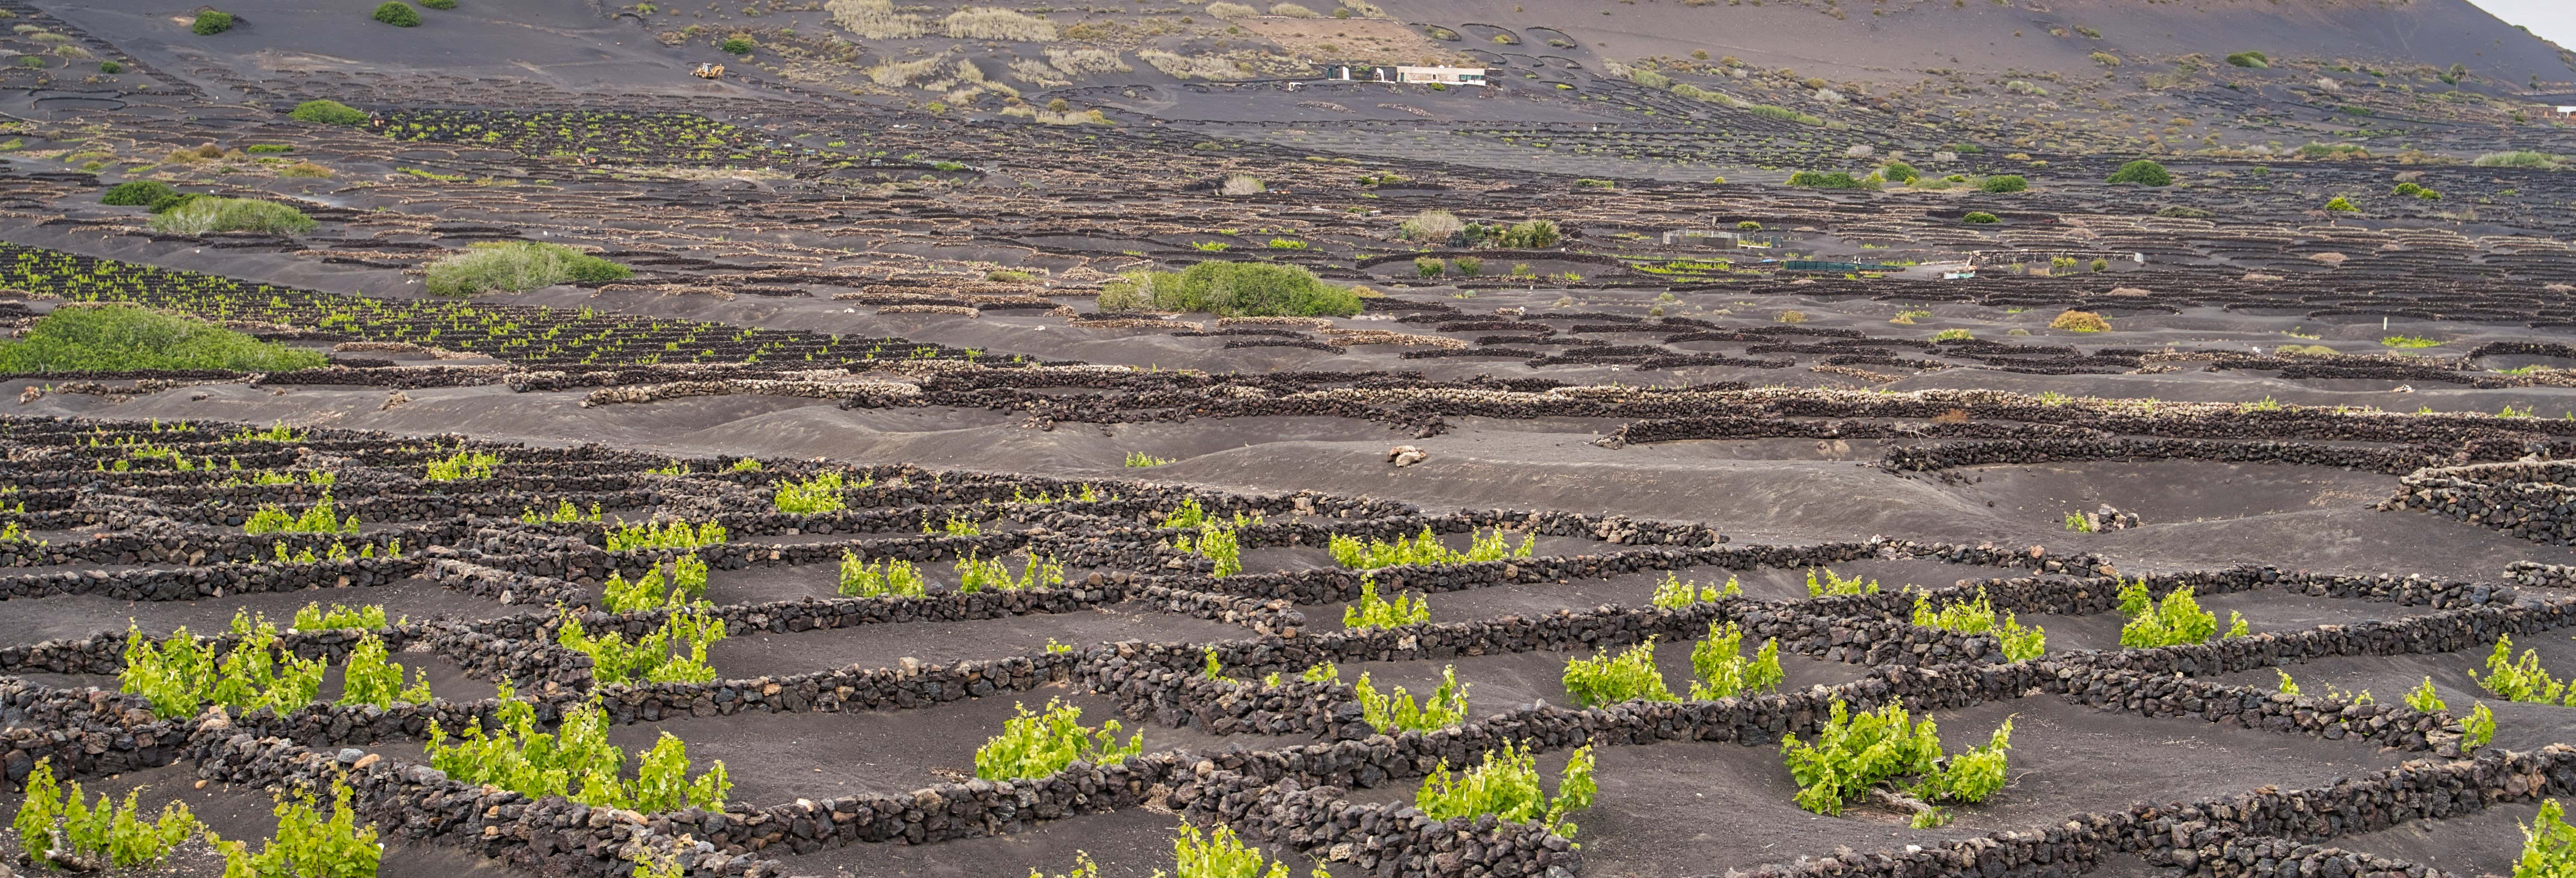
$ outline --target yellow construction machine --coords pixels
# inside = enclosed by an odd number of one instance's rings
[[[723,76],[725,68],[719,64],[700,63],[692,73],[693,76],[709,80],[719,79]]]

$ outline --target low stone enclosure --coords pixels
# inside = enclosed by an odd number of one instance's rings
[[[2338,837],[2576,790],[2576,747],[2512,752],[2470,740],[2460,699],[2430,711],[2340,691],[2293,694],[2219,679],[2239,672],[2363,658],[2446,655],[2471,665],[2498,639],[2576,628],[2563,570],[2517,567],[2505,584],[2241,567],[2131,575],[2095,555],[1882,539],[1808,545],[1747,545],[1695,524],[1521,509],[1431,513],[1400,503],[1317,494],[1239,495],[1161,486],[774,460],[679,460],[594,447],[550,449],[317,429],[0,418],[0,479],[12,487],[0,550],[0,598],[44,610],[78,601],[123,601],[147,638],[223,598],[268,595],[355,606],[420,588],[449,596],[372,632],[397,659],[447,661],[471,677],[508,682],[544,724],[591,702],[617,727],[812,713],[900,714],[1047,690],[1107,698],[1128,721],[1255,743],[1223,751],[1165,747],[1032,780],[950,780],[903,793],[813,795],[640,815],[461,782],[416,760],[428,730],[500,721],[500,698],[159,715],[146,697],[113,690],[131,635],[120,629],[1,646],[0,768],[20,783],[39,758],[84,779],[180,763],[208,781],[245,789],[350,780],[363,815],[406,839],[455,847],[547,875],[624,876],[637,850],[683,847],[691,875],[795,875],[797,857],[851,845],[922,844],[1017,832],[1124,808],[1166,809],[1362,875],[1582,875],[1585,850],[1540,826],[1475,817],[1444,821],[1368,796],[1513,745],[1538,753],[1675,744],[1764,748],[1817,731],[1837,702],[1857,711],[1899,701],[1917,711],[2058,705],[2146,722],[2211,724],[2408,759],[2320,786],[2263,785],[2196,801],[2149,801],[1881,850],[1784,850],[1772,861],[1693,864],[1693,872],[1775,875],[2077,874],[2121,854],[2208,875],[2438,873],[2420,866],[2322,846]],[[1303,679],[1307,668],[1566,658],[1697,637],[1730,623],[1804,668],[1840,668],[1838,682],[1702,701],[1487,705],[1449,728],[1380,734],[1350,679]],[[2272,601],[2310,601],[2347,620],[2155,648],[2051,650],[2013,662],[1998,637],[1913,624],[1915,608],[1980,600],[2035,623],[2075,626],[2114,612],[2125,584],[2259,610]],[[565,625],[640,639],[683,611],[715,620],[731,637],[787,643],[804,666],[750,677],[726,673],[738,654],[716,651],[709,682],[605,683],[594,657],[559,642]],[[1323,555],[1336,538],[1547,541],[1530,555],[1400,566],[1218,570],[1218,558],[1176,547],[1175,512],[1225,522],[1242,551]],[[982,645],[953,660],[816,658],[850,638],[1015,619],[1048,626],[1112,611],[1189,637]],[[1495,594],[1566,592],[1562,607],[1540,611],[1436,612],[1428,622],[1348,629],[1326,617],[1365,588],[1455,607]],[[1850,593],[1705,593],[1656,607],[1642,597],[1659,578],[1705,583],[1837,567],[1874,578]],[[780,577],[891,560],[918,564],[932,587],[912,597],[797,593]],[[602,583],[659,575],[685,560],[711,570],[710,605],[603,611]],[[966,591],[941,572],[960,558],[1054,559],[1063,582]],[[2466,441],[2484,425],[2292,417],[2313,430]],[[2549,464],[2488,464],[2410,475],[2409,488],[2444,490],[2554,473]],[[286,630],[277,646],[300,657],[347,657],[360,630]],[[355,516],[318,532],[244,532],[265,506],[298,523]],[[644,521],[691,523],[687,539],[625,548]],[[780,512],[783,484],[829,496],[826,511]],[[1662,426],[1658,438],[1724,428]]]

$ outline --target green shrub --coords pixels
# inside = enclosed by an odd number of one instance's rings
[[[1712,603],[1725,597],[1740,597],[1742,593],[1739,580],[1732,574],[1723,587],[1701,586],[1695,581],[1683,581],[1675,574],[1667,572],[1665,579],[1657,585],[1650,597],[1650,604],[1660,609],[1681,609],[1696,603]]]
[[[292,119],[311,123],[350,126],[364,126],[370,121],[369,114],[336,101],[324,99],[303,102],[294,108],[289,114]]]
[[[1347,568],[1367,570],[1391,566],[1468,563],[1532,557],[1535,545],[1535,535],[1525,535],[1517,549],[1509,546],[1505,533],[1499,528],[1471,536],[1470,548],[1463,552],[1448,549],[1427,525],[1413,538],[1400,537],[1392,543],[1374,538],[1363,541],[1356,537],[1335,534],[1329,542],[1328,550],[1337,563]]]
[[[1608,654],[1606,647],[1590,658],[1570,658],[1562,678],[1564,687],[1583,706],[1596,707],[1636,700],[1671,701],[1680,700],[1666,686],[1654,659],[1655,642],[1650,638],[1614,657]]]
[[[2000,218],[1992,213],[1980,211],[1970,211],[1961,218],[1963,222],[1971,224],[1992,224],[2000,222]]]
[[[1058,773],[1077,760],[1099,766],[1142,753],[1141,732],[1130,736],[1122,746],[1116,738],[1122,726],[1112,719],[1095,728],[1080,725],[1082,709],[1051,698],[1043,714],[1032,714],[1022,705],[1015,705],[1017,716],[1006,721],[1004,731],[980,746],[975,755],[976,777],[985,780],[1016,780],[1045,777]]]
[[[191,235],[238,231],[272,234],[298,234],[312,230],[319,224],[294,207],[276,202],[254,199],[211,197],[183,198],[180,202],[153,217],[151,224],[154,230],[170,234]]]
[[[375,21],[398,27],[416,27],[422,22],[417,11],[400,0],[388,0],[376,8],[371,17]]]
[[[456,8],[458,4],[457,0],[420,0],[420,5],[426,8],[438,10],[451,10]]]
[[[670,586],[667,590],[659,563],[630,583],[620,573],[612,572],[603,589],[603,608],[609,613],[626,613],[665,607],[684,607],[704,596],[707,587],[708,565],[693,555],[682,555],[674,559]]]
[[[1220,825],[1203,840],[1199,828],[1186,822],[1181,825],[1173,844],[1175,860],[1174,878],[1288,878],[1289,868],[1285,862],[1269,862],[1259,849],[1245,846],[1230,827]],[[1098,878],[1096,864],[1091,864],[1093,870],[1086,874],[1080,870],[1062,878]],[[1087,857],[1077,850],[1077,864],[1088,864]],[[1210,4],[1210,10],[1239,4],[1221,3]],[[1165,873],[1158,869],[1154,874],[1158,877]]]
[[[783,479],[776,484],[772,506],[781,512],[793,514],[817,514],[842,510],[847,507],[842,492],[845,487],[843,474],[838,471],[825,471],[801,481]],[[872,477],[860,484],[846,487],[866,488],[873,482]]]
[[[1433,257],[1418,257],[1413,260],[1417,272],[1417,276],[1423,278],[1433,278],[1442,276],[1446,271],[1447,264],[1445,260]]]
[[[72,781],[67,792],[59,789],[48,759],[39,757],[27,777],[24,800],[13,822],[24,851],[37,863],[53,868],[57,858],[86,866],[85,871],[104,871],[111,866],[120,870],[157,864],[201,826],[183,802],[167,803],[156,820],[147,823],[140,815],[139,788],[129,792],[120,806],[104,793],[93,803],[87,800],[79,782]],[[58,855],[49,859],[48,850]]]
[[[1556,246],[1563,236],[1556,222],[1542,219],[1522,222],[1504,230],[1500,237],[1501,246],[1514,249],[1542,249]]]
[[[1212,576],[1225,577],[1242,573],[1240,546],[1236,530],[1216,521],[1205,521],[1198,525],[1199,532],[1195,539],[1185,534],[1175,538],[1175,548],[1211,559],[1213,563]]]
[[[321,818],[311,792],[300,790],[295,798],[280,797],[273,810],[278,828],[257,856],[249,853],[246,840],[225,841],[209,829],[206,839],[225,857],[224,875],[234,878],[373,878],[379,870],[383,850],[375,826],[357,827],[353,791],[342,779],[334,776],[331,785],[334,802],[329,819]]]
[[[1228,316],[1350,316],[1361,311],[1357,295],[1348,289],[1323,283],[1302,267],[1275,264],[1210,260],[1180,272],[1130,272],[1123,281],[1157,309],[1185,311],[1206,311]]]
[[[520,292],[568,282],[600,282],[626,279],[633,275],[630,268],[567,246],[540,242],[515,241],[507,242],[480,242],[434,261],[427,267],[426,290],[434,295],[472,295],[488,292]]]
[[[1419,595],[1401,594],[1391,603],[1380,598],[1374,582],[1363,575],[1361,598],[1345,608],[1344,623],[1347,629],[1390,628],[1429,622],[1427,599]]]
[[[2029,188],[2026,178],[2019,175],[1995,175],[1986,177],[1978,183],[1977,189],[1982,192],[2002,194],[2025,191]]]
[[[1795,122],[1802,124],[1820,126],[1824,124],[1824,120],[1819,117],[1772,105],[1754,104],[1742,107],[1747,111],[1758,115]]]
[[[1405,731],[1429,731],[1459,725],[1467,716],[1467,685],[1457,682],[1453,665],[1444,668],[1443,684],[1419,705],[1405,687],[1396,686],[1391,695],[1380,694],[1369,677],[1365,672],[1353,688],[1363,708],[1364,719],[1381,734],[1393,734]],[[1337,675],[1337,671],[1326,665],[1322,667],[1327,675]],[[1310,670],[1306,677],[1312,681],[1317,675]]]
[[[756,43],[750,38],[743,36],[732,36],[722,41],[719,45],[720,50],[728,54],[737,55],[749,55],[756,47]]]
[[[202,199],[215,197],[201,193],[177,193],[158,197],[145,207],[148,212],[155,215],[167,213],[183,205]]]
[[[2523,849],[2512,874],[2512,878],[2548,878],[2576,873],[2576,827],[2572,827],[2564,820],[2564,808],[2556,798],[2545,800],[2530,826],[2517,823],[2525,838]]]
[[[418,705],[428,705],[433,698],[425,670],[416,671],[415,683],[409,688],[402,686],[404,666],[390,661],[387,648],[377,634],[368,630],[352,649],[345,663],[343,695],[336,703],[342,705],[370,705],[386,709],[397,701]]]
[[[1840,595],[1878,594],[1882,589],[1877,581],[1856,576],[1845,578],[1828,568],[1812,568],[1807,572],[1806,585],[1811,597]]]
[[[2156,211],[2156,216],[2180,218],[2207,218],[2213,216],[2212,212],[2207,210],[2185,206],[2166,206]]]
[[[1899,700],[1890,702],[1878,711],[1852,715],[1838,699],[1812,745],[1792,734],[1783,742],[1782,753],[1800,790],[1794,800],[1803,809],[1820,814],[1839,815],[1847,801],[1864,796],[1881,784],[1916,778],[1916,782],[1899,786],[1926,803],[1981,801],[2002,787],[2011,723],[2009,719],[1993,733],[1987,744],[1943,760],[1936,726],[1928,717],[1917,725]]]
[[[1498,819],[1544,826],[1552,834],[1569,839],[1576,834],[1576,826],[1565,819],[1573,812],[1590,807],[1598,790],[1593,775],[1596,760],[1590,744],[1574,749],[1552,799],[1541,790],[1533,752],[1507,742],[1498,751],[1488,750],[1479,765],[1453,777],[1445,757],[1417,791],[1416,807],[1435,820],[1492,815]]]
[[[2151,160],[2141,159],[2128,162],[2107,178],[2107,183],[2135,183],[2150,187],[2161,187],[2170,185],[2173,181],[2169,172],[2160,164]]]
[[[2564,682],[2557,680],[2541,666],[2537,650],[2526,650],[2518,661],[2511,659],[2511,640],[2509,635],[2500,636],[2486,662],[2487,674],[2481,678],[2474,670],[2469,675],[2489,692],[2510,701],[2576,706],[2576,692]]]
[[[1932,608],[1928,594],[1918,592],[1912,615],[1912,624],[1972,635],[1991,635],[1997,637],[2007,661],[2016,662],[2039,657],[2045,653],[2045,635],[2043,627],[2022,628],[2013,613],[2004,613],[1999,623],[1996,610],[1982,587],[1973,601],[1951,604],[1936,611]]]
[[[2204,643],[2218,632],[2216,617],[2198,606],[2189,587],[2175,589],[2159,601],[2151,600],[2142,577],[2118,591],[2121,611],[2130,618],[2121,631],[2122,648],[2145,648]],[[2246,636],[2249,627],[2241,614],[2231,612],[2231,623],[2224,637]]]
[[[2243,68],[2260,69],[2269,68],[2268,56],[2258,51],[2246,51],[2226,55],[2225,60],[2229,65]]]
[[[2365,145],[2354,143],[2324,144],[2312,142],[2304,145],[2299,150],[2299,155],[2304,158],[2321,159],[2365,159],[2371,156]]]
[[[246,535],[257,535],[269,533],[356,533],[360,523],[354,513],[344,520],[339,519],[330,492],[326,492],[300,515],[289,515],[280,504],[264,504],[246,519],[243,529]]]
[[[1903,162],[1890,162],[1881,168],[1881,176],[1887,181],[1899,183],[1909,183],[1920,178],[1921,174],[1918,170]]]
[[[607,740],[608,717],[596,702],[567,705],[555,733],[538,732],[534,708],[505,682],[499,690],[496,729],[488,732],[477,715],[451,744],[450,735],[433,718],[426,748],[432,767],[465,784],[488,784],[533,798],[560,796],[591,807],[615,807],[652,814],[694,806],[711,810],[720,809],[732,786],[723,761],[716,761],[694,780],[686,776],[691,765],[684,742],[667,732],[639,759],[637,776],[631,784],[620,776],[627,753]],[[306,878],[330,873],[310,873]]]
[[[303,631],[346,629],[381,629],[389,626],[387,611],[380,605],[351,607],[335,603],[326,611],[319,602],[312,602],[297,611],[292,618],[291,630]]]
[[[622,521],[602,532],[606,551],[615,552],[637,549],[694,549],[702,546],[723,544],[729,540],[728,530],[712,518],[694,527],[685,520],[671,519],[658,528],[648,522],[630,525]]]
[[[2403,196],[2412,196],[2422,200],[2441,200],[2443,196],[2437,191],[2412,182],[2400,183],[2392,190],[2392,194]]]
[[[102,204],[114,206],[146,206],[161,198],[178,194],[175,188],[164,182],[148,180],[136,180],[121,183],[107,190],[100,199]]]
[[[1712,621],[1706,637],[1693,647],[1691,658],[1697,679],[1693,683],[1691,701],[1703,701],[1745,694],[1756,694],[1775,691],[1786,677],[1780,662],[1776,640],[1766,640],[1754,658],[1742,656],[1741,643],[1744,633],[1735,623]]]
[[[705,661],[708,647],[726,637],[726,622],[703,609],[675,610],[667,615],[662,626],[629,642],[622,632],[612,632],[600,637],[592,638],[568,611],[559,617],[558,644],[593,657],[592,677],[600,684],[653,683],[701,683],[715,680],[715,670]]]
[[[212,645],[181,628],[156,645],[130,624],[120,679],[120,691],[145,697],[158,717],[178,719],[196,716],[208,702],[240,710],[265,708],[285,713],[314,703],[326,668],[323,658],[302,659],[275,647],[277,633],[274,624],[263,620],[255,624],[244,614],[238,614],[231,625],[237,638],[233,649],[218,658]]]
[[[852,551],[846,550],[839,567],[838,594],[845,597],[922,597],[926,592],[927,582],[909,561],[900,559],[863,562]]]
[[[1003,558],[983,560],[971,553],[968,557],[956,561],[954,568],[960,575],[959,592],[974,593],[989,589],[1001,591],[1020,591],[1065,585],[1064,568],[1051,557],[1028,557],[1020,574],[1015,576],[1009,571]]]
[[[258,341],[248,335],[190,318],[121,305],[61,307],[37,320],[22,340],[0,341],[0,371],[10,372],[216,369],[249,372],[279,372],[322,367],[327,359],[322,353]]]
[[[2358,212],[2359,208],[2345,197],[2339,195],[2330,199],[2323,208],[2328,212]]]
[[[1870,185],[1845,172],[1818,172],[1801,170],[1793,173],[1786,184],[1793,187],[1812,188],[1858,189],[1870,188]]]
[[[212,10],[201,10],[194,18],[191,24],[191,29],[194,34],[201,36],[211,36],[231,29],[235,24],[235,17],[229,13]]]
[[[448,457],[430,460],[424,463],[424,480],[446,482],[487,479],[494,475],[502,461],[498,455],[482,452],[460,450]]]
[[[125,66],[119,62],[110,60],[100,62],[99,69],[102,74],[119,74],[125,71]]]

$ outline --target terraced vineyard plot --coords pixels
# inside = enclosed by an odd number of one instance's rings
[[[793,368],[872,360],[925,359],[965,353],[893,339],[851,339],[807,333],[741,329],[691,321],[649,320],[582,309],[571,310],[520,305],[480,305],[462,301],[384,299],[313,292],[10,245],[0,279],[17,286],[45,288],[71,300],[125,302],[182,311],[212,320],[302,329],[296,337],[329,342],[376,342],[483,353],[518,365],[591,366],[711,362],[784,363]]]
[[[340,13],[248,0],[199,13],[1,0],[0,350],[30,370],[1,377],[0,609],[1,773],[13,789],[45,767],[97,789],[192,802],[227,840],[270,841],[269,793],[351,782],[348,824],[384,833],[298,878],[474,873],[482,878],[817,878],[918,875],[1423,878],[2453,878],[2510,868],[2542,799],[2576,800],[2560,687],[2576,626],[2570,290],[2576,144],[2547,111],[2566,89],[2563,53],[2456,0],[2351,6],[2323,30],[2271,9],[2017,4],[1523,6],[1489,21],[1412,2],[1078,9],[444,2]],[[63,371],[58,314],[103,303],[153,307],[328,359],[311,370]],[[1486,77],[1433,85],[1319,77],[1365,35],[1395,28]],[[200,836],[161,863],[79,874],[253,878],[297,870],[231,864]],[[313,222],[295,235],[195,228],[210,196]],[[100,337],[84,369],[145,363],[151,340]]]
[[[771,136],[685,113],[656,112],[640,113],[583,111],[500,112],[477,110],[406,110],[377,114],[372,124],[385,136],[398,140],[480,145],[509,150],[534,158],[588,162],[603,161],[725,165],[794,166],[809,151],[776,142]]]
[[[429,671],[435,705],[336,706],[357,637],[319,629],[286,633],[287,654],[312,656],[323,702],[243,711],[234,722],[375,755],[360,773],[413,785],[447,783],[412,770],[427,755],[428,719],[458,729],[506,704],[491,698],[500,681],[549,717],[604,710],[607,743],[641,753],[669,732],[700,766],[746,766],[727,794],[728,819],[672,815],[748,855],[773,840],[820,857],[826,847],[1038,831],[1053,821],[1165,802],[1185,815],[1207,811],[1219,790],[1258,791],[1274,782],[1240,772],[1293,754],[1387,753],[1328,768],[1277,769],[1349,792],[1315,802],[1350,814],[1381,813],[1462,741],[1441,725],[1523,729],[1551,772],[1578,741],[1605,748],[1599,765],[1618,771],[1586,847],[1623,862],[1678,869],[1690,856],[1758,862],[1780,843],[1760,832],[1716,848],[1677,851],[1641,840],[1711,807],[1761,825],[1796,791],[1770,749],[1783,733],[1810,734],[1832,702],[1870,704],[1903,694],[1951,726],[2029,719],[2041,754],[1997,798],[1961,807],[1950,829],[1893,837],[1916,844],[2021,826],[2016,815],[2118,807],[2131,785],[2099,786],[2049,757],[2056,733],[2128,734],[2176,724],[2236,743],[2385,766],[2395,759],[2360,741],[2393,741],[2402,747],[2457,749],[2443,737],[2450,714],[2395,714],[2400,727],[2205,711],[2192,703],[2274,704],[2265,688],[2138,675],[2130,663],[2260,647],[2284,637],[2335,647],[2341,629],[2298,614],[2381,616],[2452,625],[2467,610],[2418,611],[2361,597],[2463,606],[2466,587],[2390,593],[2384,583],[2303,579],[2249,569],[2150,578],[2150,590],[2210,587],[2211,606],[2241,603],[2267,624],[2264,633],[2214,645],[2052,654],[2036,663],[1996,664],[1993,639],[1968,630],[1909,625],[1913,603],[1942,606],[1983,595],[2030,618],[2090,621],[2118,587],[2095,557],[1897,542],[1814,546],[1731,546],[1702,527],[1517,511],[1425,516],[1412,508],[1314,493],[1264,497],[900,469],[829,470],[789,460],[753,464],[588,449],[546,451],[467,443],[426,450],[400,440],[332,430],[13,419],[5,428],[20,456],[148,459],[156,467],[111,473],[153,517],[120,519],[75,552],[132,554],[118,534],[178,526],[151,554],[202,544],[228,555],[243,517],[213,506],[249,490],[218,485],[230,468],[178,470],[172,460],[329,447],[337,487],[379,486],[352,509],[409,516],[403,558],[253,563],[262,600],[325,593],[336,602],[382,589],[460,589],[477,597],[440,621],[385,620],[390,657]],[[1148,742],[1137,755],[1016,786],[1009,809],[960,784],[1011,705],[1067,699],[1088,721],[1118,719]],[[1215,575],[1213,560],[1174,545],[1232,529],[1255,539],[1340,542],[1324,554],[1356,560],[1380,551],[1440,556],[1377,570],[1459,610],[1376,629],[1303,624],[1304,614],[1344,606],[1354,572],[1339,566]],[[844,566],[833,558],[947,557],[1018,547],[1107,575],[958,591],[942,577],[924,595],[741,601],[750,585]],[[236,787],[284,769],[286,751],[243,750],[184,709],[124,713],[128,741],[93,754],[14,737],[19,751],[65,757],[77,773],[195,760],[204,775]],[[141,684],[115,634],[2,649],[19,705]],[[2100,687],[2200,687],[2176,708],[2201,715],[2114,720],[2092,704]],[[1024,528],[762,543],[789,530],[1017,518]],[[399,562],[421,572],[370,586],[297,590],[306,567]],[[1515,614],[1473,598],[1516,594],[1643,592],[1611,604]],[[124,567],[32,604],[122,593],[193,564]],[[645,527],[589,515],[574,497],[632,495],[676,517]],[[1822,838],[1870,837],[1862,811],[1776,837],[1802,853]],[[29,521],[81,521],[94,495],[30,493]],[[1641,665],[1662,687],[1574,683],[1573,665]],[[986,814],[958,824],[901,806],[922,796],[958,797]],[[1751,596],[1680,586],[1682,574],[1754,574]],[[617,615],[565,605],[631,600],[611,579],[655,583],[643,605]],[[1712,702],[1680,700],[1723,673],[1754,682]],[[1334,866],[1370,869],[1363,854],[1286,840]],[[2572,609],[2536,601],[2508,610],[2553,627]],[[1513,857],[1553,855],[1542,827],[1512,843]],[[848,828],[828,835],[768,835],[770,821]],[[2243,776],[2203,753],[2212,795]],[[517,847],[517,856],[613,862],[559,848]],[[519,493],[576,488],[547,513]],[[1465,704],[1423,699],[1454,678]],[[713,603],[694,604],[685,586],[705,576]],[[1781,578],[1814,571],[1818,584],[1789,591]],[[1974,580],[1972,587],[1916,586],[1907,579]],[[1695,787],[1692,778],[1742,775],[1743,783]],[[2078,618],[2044,612],[2069,601],[2091,612]],[[744,738],[748,714],[780,714]],[[2352,596],[2285,599],[2291,588]]]
[[[1049,644],[1070,645],[1129,640],[1183,639],[1201,641],[1233,639],[1250,633],[1241,627],[1160,612],[1139,602],[966,622],[902,622],[782,634],[754,634],[729,638],[709,652],[715,662],[744,674],[786,676],[845,666],[892,667],[907,658],[935,664],[1004,658],[1043,652]]]

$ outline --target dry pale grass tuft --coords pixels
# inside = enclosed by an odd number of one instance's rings
[[[1471,347],[1470,343],[1460,339],[1416,334],[1400,333],[1385,330],[1325,328],[1322,332],[1332,344],[1346,346],[1383,345],[1414,346],[1425,346],[1450,350],[1461,350]]]
[[[1046,53],[1048,60],[1057,70],[1071,76],[1133,71],[1133,67],[1124,61],[1115,53],[1095,48],[1076,49],[1048,49]]]
[[[1196,78],[1217,81],[1245,79],[1249,74],[1222,58],[1210,56],[1187,56],[1156,49],[1148,49],[1137,52],[1139,58],[1163,73],[1181,79]]]
[[[1291,2],[1282,2],[1271,7],[1270,14],[1275,16],[1299,18],[1312,18],[1321,17],[1314,10],[1299,4]]]
[[[1208,5],[1207,10],[1209,15],[1223,19],[1256,17],[1261,13],[1257,8],[1245,4],[1229,2],[1218,2]]]
[[[949,37],[962,39],[1015,41],[1022,42],[1052,42],[1058,38],[1057,28],[1051,21],[1008,9],[985,7],[966,7],[950,14],[944,20],[945,32]]]
[[[925,36],[929,31],[927,23],[920,16],[895,12],[891,0],[828,0],[826,7],[836,23],[866,39],[892,39]]]
[[[2314,261],[2331,266],[2341,266],[2348,258],[2344,253],[2327,251],[2311,254],[2308,258]]]
[[[886,62],[868,70],[869,76],[878,85],[892,87],[904,87],[933,76],[945,59],[935,57],[916,61],[902,62]]]
[[[1013,78],[1028,83],[1044,87],[1057,87],[1071,84],[1071,80],[1062,77],[1055,68],[1045,62],[1032,59],[1014,59],[1007,67]]]

